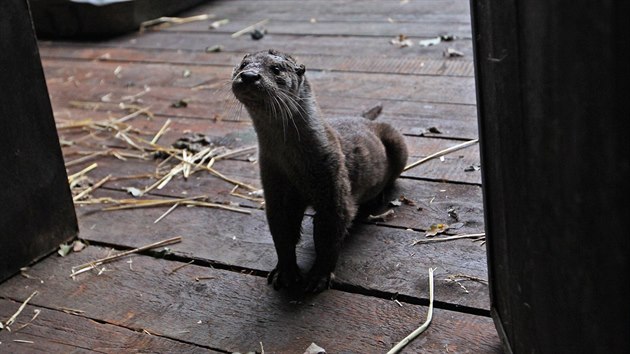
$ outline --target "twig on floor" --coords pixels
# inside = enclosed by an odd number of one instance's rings
[[[406,166],[403,171],[406,171],[419,165],[429,161],[433,159],[438,158],[445,155],[458,150],[465,148],[474,144],[478,142],[478,139],[473,139],[475,140],[468,141],[448,148],[435,153],[428,156]]]
[[[433,275],[434,269],[429,267],[429,307],[427,315],[426,320],[423,324],[406,337],[392,348],[387,354],[392,354],[397,353],[409,343],[426,330],[430,324],[432,319],[433,311],[434,290],[434,286]]]
[[[34,291],[22,304],[18,309],[4,324],[5,327],[10,331],[9,326],[13,324],[19,315],[24,309],[28,303],[32,298],[38,294],[38,291]]]
[[[435,237],[435,238],[415,240],[412,245],[428,243],[433,243],[450,241],[459,239],[470,238],[474,238],[473,242],[485,239],[485,233],[478,233],[476,234],[468,234],[451,236],[443,237]]]
[[[103,264],[113,261],[131,254],[140,252],[154,248],[168,245],[178,243],[182,241],[182,236],[178,236],[173,238],[168,239],[154,243],[138,248],[126,251],[107,257],[92,261],[78,266],[72,267],[72,272],[70,277],[74,277],[79,274],[95,268]]]

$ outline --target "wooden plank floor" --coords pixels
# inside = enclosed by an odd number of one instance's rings
[[[161,189],[155,189],[138,199],[172,199],[204,195],[211,202],[240,208],[248,213],[199,207],[179,207],[156,223],[169,206],[104,212],[102,204],[76,205],[81,239],[90,244],[85,250],[62,257],[52,254],[0,285],[0,321],[5,322],[34,291],[38,292],[21,313],[11,331],[0,330],[0,352],[238,352],[303,353],[312,342],[332,353],[383,353],[422,323],[428,308],[428,268],[435,268],[435,311],[430,328],[404,350],[409,353],[501,353],[500,341],[490,318],[487,283],[472,279],[487,279],[485,247],[469,239],[414,245],[434,223],[458,225],[444,234],[451,235],[484,232],[480,172],[478,146],[472,146],[407,171],[374,214],[393,209],[396,217],[382,221],[358,220],[344,246],[332,290],[313,296],[276,292],[267,285],[265,277],[277,260],[260,203],[230,194],[234,185],[204,170],[184,179],[180,173]],[[86,127],[86,120],[99,121],[120,118],[142,107],[148,110],[126,121],[124,135],[150,140],[169,119],[170,127],[158,142],[165,148],[189,132],[207,135],[216,145],[234,149],[255,145],[256,139],[248,117],[231,96],[228,85],[232,67],[247,52],[275,47],[293,54],[304,64],[325,116],[356,116],[379,103],[384,107],[379,120],[390,122],[405,134],[413,161],[477,136],[474,78],[468,0],[342,1],[234,0],[209,2],[181,16],[214,13],[214,20],[196,22],[96,42],[40,41],[40,51],[69,174],[73,174],[96,162],[99,166],[87,174],[92,184],[111,174],[105,185],[91,193],[90,198],[130,199],[129,188],[143,189],[157,181],[156,170],[166,171],[178,163],[175,159],[165,162],[137,149],[112,127]],[[118,251],[134,248],[179,235],[183,242],[129,257],[71,279],[71,267]],[[236,181],[260,187],[255,150],[214,163],[214,169]],[[307,267],[314,259],[310,213],[304,220],[304,237],[298,248],[301,267]],[[246,35],[231,39],[231,33],[267,18],[267,35],[257,42]],[[419,40],[454,34],[457,39],[427,47],[419,46]],[[415,45],[401,49],[388,43],[399,34],[407,35]],[[387,204],[401,195],[414,202],[396,207]],[[216,29],[208,29],[211,22],[226,17],[230,22]],[[460,51],[464,57],[444,57],[447,47]],[[222,52],[206,52],[207,46],[222,45]],[[173,107],[183,99],[187,107]],[[71,122],[84,128],[68,129]],[[85,185],[72,189],[77,194]]]

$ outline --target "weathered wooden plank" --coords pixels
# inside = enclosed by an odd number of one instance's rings
[[[412,135],[424,135],[437,137],[463,139],[472,139],[478,136],[476,122],[475,107],[471,105],[409,102],[396,100],[361,98],[346,98],[342,100],[322,92],[318,97],[324,116],[355,116],[379,103],[383,105],[383,112],[379,120],[393,124],[405,134]],[[152,113],[160,117],[181,118],[181,122],[187,122],[189,118],[213,121],[234,121],[238,124],[249,125],[249,119],[247,114],[225,89],[208,89],[193,91],[187,89],[154,87],[150,92],[142,96],[137,104],[150,109]],[[54,78],[49,80],[53,108],[58,121],[92,118],[97,119],[110,117],[119,118],[127,115],[128,111],[120,109],[117,102],[130,103],[121,97],[139,94],[145,89],[140,87],[122,88],[110,85],[90,86],[85,87],[79,83],[82,90],[67,82],[62,82]],[[189,99],[187,108],[172,108],[172,104],[182,98]],[[220,124],[215,124],[199,122],[199,124],[208,124],[221,133],[225,128]],[[84,105],[84,109],[74,108],[76,101],[91,102]],[[108,97],[112,102],[100,102],[103,97]],[[435,128],[441,133],[431,133],[428,128]],[[226,123],[229,127],[234,123]],[[190,120],[191,125],[197,124]]]
[[[448,155],[443,158],[433,160],[403,173],[403,177],[407,177],[480,184],[479,159],[478,147],[476,145]],[[172,130],[161,138],[160,143],[164,146],[169,146],[183,135],[184,131],[194,132],[208,135],[219,145],[226,145],[231,148],[255,145],[257,141],[253,128],[246,122],[239,123],[229,122],[221,123],[198,120],[190,120],[176,119],[172,126]],[[68,131],[61,135],[64,140],[70,142],[76,141],[81,143],[81,147],[65,148],[67,163],[81,156],[72,153],[76,151],[102,151],[104,147],[131,148],[123,139],[114,139],[111,131],[99,136],[90,136],[88,132],[74,130]],[[409,163],[415,161],[459,143],[458,141],[425,137],[413,137],[406,137],[410,155]],[[152,119],[148,119],[139,117],[129,123],[136,128],[148,133],[141,136],[146,140],[151,140],[152,136],[163,126],[165,119],[160,117]],[[251,165],[255,171],[246,168],[237,174],[248,179],[258,179],[257,166]],[[155,162],[153,168],[160,162]],[[255,154],[249,156],[256,158]]]
[[[322,92],[339,97],[358,97],[363,98],[404,100],[408,101],[465,104],[475,104],[474,81],[473,77],[456,77],[424,76],[420,79],[414,76],[381,74],[376,73],[368,75],[362,73],[309,71],[308,76],[315,89],[315,93]],[[79,86],[76,90],[80,91],[92,86],[106,84],[142,87],[146,85],[152,87],[171,86],[191,89],[201,85],[214,84],[220,87],[230,80],[231,70],[223,67],[201,66],[192,69],[179,65],[123,63],[101,62],[97,67],[91,62],[77,61],[69,62],[61,60],[50,59],[43,61],[49,82],[52,78],[66,79],[72,77],[76,79],[73,85],[67,85],[67,89],[71,89],[75,85]],[[191,76],[183,75],[187,69],[191,70]]]
[[[12,326],[12,333],[6,330],[0,331],[0,351],[7,353],[57,353],[126,352],[219,353],[210,349],[132,330],[122,327],[95,321],[79,315],[74,315],[57,310],[37,306],[27,305]],[[0,318],[6,319],[12,316],[21,304],[17,302],[0,298]],[[34,310],[38,309],[39,313],[33,322],[27,323],[34,315]]]
[[[212,3],[194,10],[196,12],[210,12],[215,14],[219,17],[226,17],[234,19],[243,19],[255,20],[261,17],[289,20],[300,20],[309,21],[312,17],[320,21],[341,21],[345,22],[362,21],[386,21],[389,17],[396,21],[417,22],[470,22],[469,5],[466,1],[415,1],[405,2],[353,1],[343,0],[341,1],[311,1],[300,3],[300,8],[297,12],[294,4],[284,1],[213,1]],[[250,11],[253,7],[257,11]]]
[[[470,77],[474,76],[473,63],[471,59],[434,57],[436,55],[420,55],[413,57],[397,57],[391,56],[382,58],[366,57],[357,57],[355,53],[343,56],[338,53],[334,55],[308,54],[296,56],[300,61],[306,62],[310,70],[328,70],[373,73],[387,73],[421,75],[466,76]],[[180,50],[120,48],[86,48],[73,45],[65,45],[57,44],[53,46],[42,46],[42,54],[44,58],[58,59],[72,59],[95,60],[119,62],[166,63],[195,66],[207,65],[232,67],[241,60],[245,52],[231,52],[207,53],[203,50],[186,51]]]
[[[470,147],[465,150],[461,150],[452,154],[445,156],[444,161],[437,159],[432,160],[424,164],[402,173],[403,177],[419,178],[440,181],[445,181],[476,184],[480,184],[481,182],[479,170],[474,170],[466,173],[467,168],[473,165],[477,166],[479,163],[479,155],[478,148],[474,147]],[[407,137],[409,147],[412,154],[409,161],[414,161],[438,151],[446,147],[455,145],[458,143],[442,139],[427,138]],[[237,161],[229,162],[219,162],[219,166],[230,175],[251,179],[259,179],[258,167],[250,163]],[[241,166],[246,163],[246,167]]]
[[[374,21],[359,22],[351,21],[330,21],[322,22],[306,20],[279,20],[271,18],[269,22],[264,25],[268,32],[267,37],[276,34],[296,34],[306,36],[355,36],[384,37],[395,37],[401,33],[421,38],[434,37],[439,35],[450,34],[463,38],[471,39],[471,29],[470,22],[418,22],[414,23],[406,22],[390,22],[385,18],[378,22]],[[261,16],[254,20],[233,20],[217,29],[213,32],[233,33],[265,18]],[[163,31],[173,31],[182,32],[186,31],[197,32],[208,32],[209,21],[198,21],[167,28]],[[202,9],[197,9],[192,14],[202,14]]]
[[[483,232],[483,211],[480,187],[455,184],[418,181],[401,178],[394,189],[388,192],[379,207],[371,213],[377,215],[393,207],[388,205],[390,201],[403,196],[413,201],[417,205],[403,205],[395,209],[396,218],[379,224],[423,230],[427,230],[432,224],[441,223],[451,224],[464,223],[463,226],[448,233],[474,233]],[[237,203],[244,206],[259,207],[258,203],[229,195],[234,185],[202,171],[192,175],[187,181],[180,175],[174,178],[162,189],[154,189],[150,194],[177,198],[206,195],[210,200],[219,203]],[[101,157],[73,167],[70,172],[76,172],[94,162],[98,163],[99,167],[88,174],[95,182],[111,174],[113,178],[103,187],[123,191],[133,187],[142,190],[155,182],[156,178],[134,178],[128,179],[119,177],[146,175],[153,174],[158,162],[137,160],[121,161],[113,157]],[[244,161],[218,161],[214,168],[232,178],[254,186],[260,186],[257,165]],[[456,216],[448,215],[451,208],[454,212]]]
[[[324,117],[358,116],[362,112],[379,103],[385,107],[378,121],[389,122],[406,135],[458,139],[475,139],[478,135],[475,115],[469,116],[471,106],[408,103],[403,101],[377,101],[370,99],[349,99],[339,100],[332,97],[319,95],[319,99]],[[240,111],[238,104],[225,102],[211,94],[207,99],[191,109],[170,109],[173,107],[164,107],[165,113],[154,112],[153,107],[158,104],[150,98],[141,102],[150,107],[155,119],[141,120],[137,118],[129,123],[148,132],[157,132],[167,118],[172,119],[174,129],[167,131],[164,141],[168,141],[173,134],[180,134],[187,130],[200,132],[215,136],[231,133],[250,126],[250,121],[246,112]],[[56,95],[53,104],[55,118],[58,123],[88,119],[99,120],[126,116],[129,112],[113,104],[102,104],[97,108],[87,104],[85,109],[70,107],[69,97]],[[82,135],[75,131],[71,132],[61,130],[59,135]],[[439,133],[430,131],[434,127]]]
[[[250,52],[272,48],[281,49],[297,56],[306,55],[349,56],[366,57],[375,57],[376,52],[381,57],[393,57],[406,58],[425,57],[435,59],[443,59],[443,51],[450,46],[462,52],[465,60],[472,60],[472,40],[465,38],[459,38],[451,42],[445,42],[432,46],[426,47],[420,46],[418,42],[421,38],[412,36],[413,46],[400,49],[389,42],[395,37],[340,37],[304,36],[292,34],[275,34],[267,36],[263,40],[255,41],[248,36],[243,36],[236,38],[231,38],[230,33],[175,32],[157,31],[118,37],[105,41],[81,43],[71,42],[59,42],[39,41],[40,47],[45,48],[61,43],[65,46],[77,46],[82,47],[87,45],[91,48],[120,48],[154,50],[194,51],[205,52],[206,48],[215,45],[223,45],[223,52],[234,53]],[[169,55],[158,52],[156,56]]]
[[[468,191],[462,186],[435,183],[422,185],[401,183],[392,194],[396,196],[403,194],[416,202],[417,206],[402,206],[396,209],[396,218],[380,224],[401,227],[395,228],[365,224],[359,221],[349,240],[349,246],[344,247],[337,272],[342,282],[368,289],[426,298],[426,293],[419,293],[414,284],[415,279],[426,279],[426,267],[439,267],[437,283],[442,290],[442,301],[457,305],[480,309],[488,309],[487,287],[481,284],[472,284],[471,294],[466,294],[455,284],[443,278],[450,274],[464,274],[486,278],[486,266],[485,249],[469,240],[412,246],[414,240],[424,238],[424,233],[407,231],[403,228],[427,229],[432,223],[454,223],[448,212],[449,207],[455,209],[463,226],[455,231],[459,233],[478,232],[484,230],[479,188]],[[136,209],[123,211],[95,212],[96,207],[77,207],[80,223],[81,237],[88,240],[133,247],[158,241],[166,235],[182,234],[193,242],[172,247],[179,256],[263,271],[269,271],[275,264],[275,252],[263,211],[252,209],[252,215],[200,208],[178,208],[157,224],[153,221],[161,216],[168,208]],[[304,238],[297,250],[301,266],[306,269],[314,257],[311,220],[307,217],[304,221]],[[109,196],[117,198],[125,197],[121,192],[99,191],[94,195]]]
[[[83,274],[73,281],[68,278],[69,267],[103,256],[108,250],[89,246],[85,251],[62,258],[53,256],[29,269],[30,274],[44,280],[42,285],[39,280],[14,277],[0,288],[0,295],[23,301],[35,288],[41,293],[31,301],[33,305],[57,309],[68,307],[84,311],[81,315],[113,324],[120,325],[139,331],[143,330],[189,343],[232,352],[260,350],[261,342],[267,352],[302,352],[312,341],[332,352],[383,352],[416,327],[424,316],[426,307],[406,304],[402,307],[391,301],[332,290],[297,301],[267,286],[265,278],[192,265],[171,272],[174,268],[182,264],[143,256],[132,257],[130,265],[125,260],[105,266],[108,270],[99,275],[92,273]],[[436,309],[431,327],[417,340],[408,346],[408,351],[442,352],[448,349],[471,353],[500,352],[498,337],[489,318]],[[199,275],[213,278],[195,282]],[[194,243],[188,238],[184,238],[182,245]]]

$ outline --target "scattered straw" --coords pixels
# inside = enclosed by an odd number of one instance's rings
[[[139,32],[143,32],[149,28],[154,28],[156,29],[169,27],[173,25],[183,24],[198,21],[202,21],[214,18],[216,16],[213,14],[202,14],[199,15],[181,18],[182,17],[162,17],[142,22],[140,25]]]
[[[83,176],[94,169],[98,167],[98,163],[94,163],[76,173],[68,176],[68,183],[70,183],[70,184],[75,180]]]
[[[154,221],[154,224],[158,223],[160,221],[173,211],[176,208],[180,205],[180,203],[176,203],[173,205],[164,213]]]
[[[90,187],[87,188],[75,196],[73,197],[73,201],[76,201],[81,199],[91,193],[95,190],[99,188],[103,185],[108,182],[112,175],[108,175]]]
[[[485,233],[478,233],[474,234],[469,234],[459,235],[444,237],[438,237],[427,239],[415,240],[412,244],[412,245],[428,243],[433,243],[450,241],[460,239],[469,238],[473,238],[474,240],[472,241],[477,241],[485,239]]]
[[[434,287],[433,275],[434,269],[430,268],[429,271],[429,307],[426,319],[424,323],[410,334],[397,344],[389,351],[386,353],[391,354],[397,353],[404,347],[427,329],[431,322],[433,313]]]
[[[192,260],[187,263],[185,263],[174,268],[168,273],[169,275],[174,273],[179,270],[185,267],[194,263],[194,260]]]
[[[41,310],[40,309],[37,309],[33,310],[34,314],[32,318],[26,323],[20,326],[15,332],[19,331],[24,328],[31,324],[39,315],[41,312]]]
[[[101,203],[113,203],[118,205],[112,207],[104,208],[103,211],[112,211],[119,210],[140,208],[161,206],[181,203],[189,201],[193,201],[198,199],[202,199],[206,198],[205,194],[200,196],[190,197],[189,198],[167,199],[119,199],[119,200],[108,198],[95,201],[100,204]]]
[[[417,166],[436,158],[443,156],[458,150],[465,148],[474,144],[478,142],[478,138],[473,140],[469,141],[456,145],[440,151],[430,155],[406,166],[403,171],[406,171]]]
[[[72,267],[72,272],[70,277],[74,277],[77,275],[95,268],[101,265],[121,258],[131,254],[140,252],[154,248],[173,244],[178,243],[182,241],[182,236],[178,236],[173,238],[168,239],[154,243],[141,247],[126,251],[107,257],[92,261],[78,266]]]
[[[156,144],[160,138],[166,131],[171,123],[171,119],[167,119],[164,124],[156,134],[151,141],[151,144]]]
[[[75,315],[81,315],[85,313],[85,311],[76,309],[70,308],[61,307],[60,310],[65,313]]]
[[[204,199],[208,197],[204,196],[196,196],[198,197],[174,199],[122,199],[118,200],[110,198],[100,198],[89,201],[79,202],[76,204],[107,204],[109,203],[117,205],[101,209],[104,211],[111,211],[142,208],[153,207],[178,204],[183,205],[188,205],[220,209],[246,214],[251,214],[251,210],[231,206],[222,204],[201,201],[198,199]]]
[[[231,35],[231,38],[236,38],[255,29],[260,26],[262,26],[269,22],[269,19],[265,19],[263,20],[258,22],[252,25],[246,27],[236,32]]]
[[[12,325],[31,299],[38,294],[38,291],[34,291],[22,304],[18,309],[4,324],[7,328],[8,330],[8,326]]]

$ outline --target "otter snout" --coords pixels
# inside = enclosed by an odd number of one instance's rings
[[[242,71],[240,75],[241,78],[244,83],[253,83],[260,80],[261,79],[261,75],[257,72],[253,71]]]

